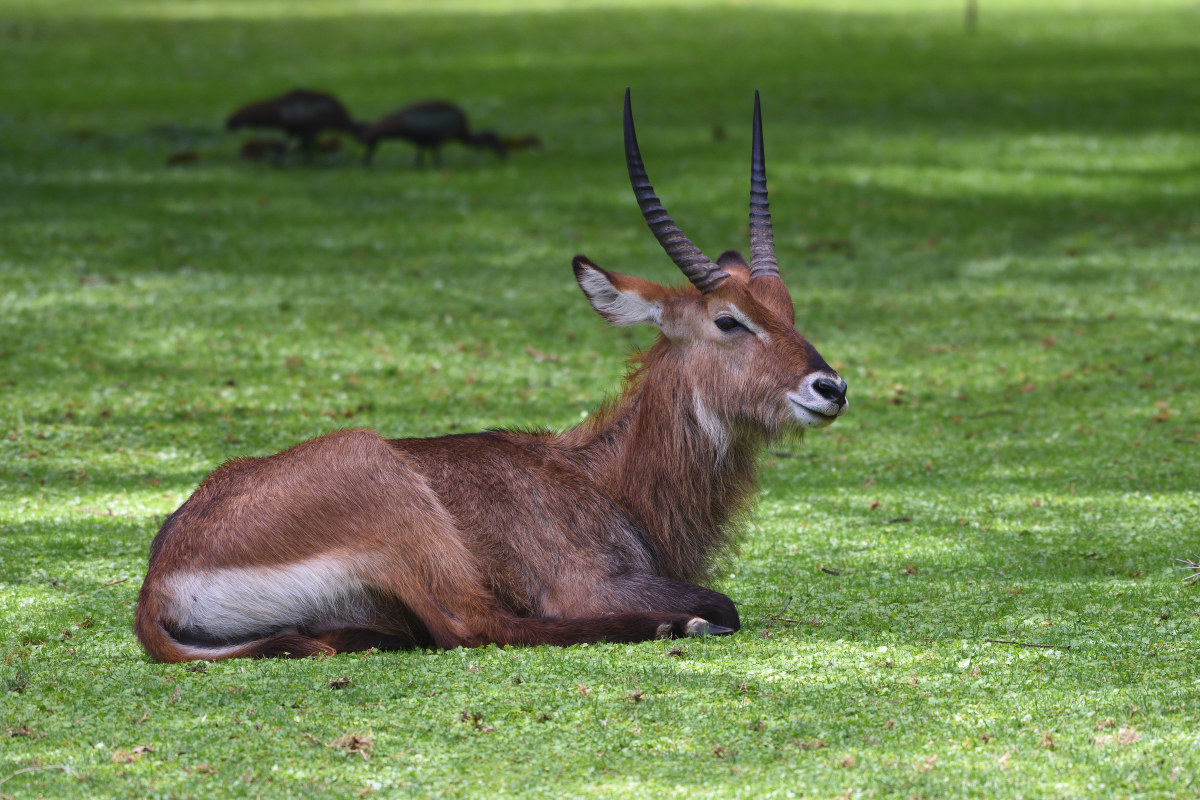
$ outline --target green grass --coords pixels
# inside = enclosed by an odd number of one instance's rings
[[[0,779],[27,766],[69,766],[17,774],[0,787],[10,797],[403,797],[578,796],[683,797],[1193,797],[1200,793],[1200,588],[1185,588],[1173,559],[1200,554],[1200,57],[1195,3],[982,3],[979,33],[963,36],[959,2],[637,5],[325,3],[266,3],[62,0],[0,3],[0,698]],[[428,435],[496,426],[573,425],[618,385],[626,352],[651,341],[651,331],[606,329],[571,280],[571,255],[660,281],[679,280],[640,220],[622,171],[619,100],[631,83],[648,170],[677,221],[710,254],[745,244],[751,92],[762,89],[776,238],[801,329],[850,382],[851,413],[797,448],[764,455],[762,494],[739,553],[715,587],[734,597],[747,624],[737,637],[666,644],[345,655],[325,660],[221,662],[201,668],[150,663],[131,634],[133,605],[156,526],[224,459],[267,453],[340,426],[369,425],[389,436]],[[374,171],[359,169],[354,148],[310,167],[279,169],[241,163],[219,123],[234,105],[301,84],[335,90],[364,117],[431,95],[460,99],[478,126],[542,136],[547,147],[500,164],[483,154],[451,149],[443,171],[413,171],[405,145],[384,145]],[[333,745],[349,734],[371,739],[370,759]],[[198,166],[165,168],[167,153],[197,148]],[[1043,649],[988,643],[991,638],[1059,647]]]

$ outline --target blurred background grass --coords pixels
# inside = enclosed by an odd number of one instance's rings
[[[1200,80],[1195,3],[981,3],[978,32],[965,35],[960,3],[202,3],[97,1],[0,4],[0,600],[5,774],[32,764],[67,764],[86,781],[51,771],[17,776],[0,791],[21,796],[354,794],[372,788],[390,796],[578,795],[831,796],[836,792],[972,797],[1196,792],[1196,602],[1171,560],[1200,553],[1197,525]],[[764,491],[741,554],[720,584],[742,608],[747,632],[666,658],[664,645],[338,657],[326,662],[221,664],[199,673],[147,663],[131,634],[132,605],[156,525],[223,459],[268,453],[336,427],[367,424],[390,436],[430,435],[504,425],[569,427],[617,386],[629,347],[649,344],[653,332],[607,329],[580,297],[567,264],[577,251],[614,270],[679,282],[636,212],[620,156],[620,99],[631,84],[644,154],[656,187],[682,228],[709,253],[745,245],[751,94],[762,90],[770,187],[781,267],[796,299],[798,325],[850,382],[851,413],[834,427],[764,457]],[[385,144],[373,170],[361,169],[355,144],[308,166],[245,164],[220,123],[235,106],[301,85],[334,92],[367,119],[427,96],[459,101],[477,127],[540,135],[546,148],[499,163],[485,153],[448,148],[442,170],[414,171],[406,144]],[[374,737],[371,762],[320,746],[354,730]],[[201,156],[193,167],[166,168],[167,155],[191,148]],[[988,637],[1072,648],[1067,651],[992,646]],[[484,714],[492,731],[462,720],[464,707]],[[334,693],[327,681],[345,674],[354,688]]]

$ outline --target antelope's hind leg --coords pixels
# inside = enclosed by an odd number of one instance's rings
[[[492,621],[486,634],[486,641],[499,644],[567,646],[586,643],[634,643],[657,639],[679,638],[730,633],[730,629],[713,625],[703,619],[690,614],[652,611],[632,611],[589,617],[567,618],[518,618],[501,614]]]
[[[402,650],[413,649],[418,643],[413,637],[393,635],[369,629],[351,629],[347,628],[325,632],[312,638],[331,649],[334,653],[345,653],[363,651],[372,649],[381,650]]]
[[[653,608],[644,603],[640,609],[569,617],[518,617],[506,609],[484,586],[479,566],[456,538],[446,538],[439,556],[431,553],[420,556],[410,550],[406,561],[378,574],[373,584],[412,611],[428,634],[428,643],[445,649],[489,645],[566,646],[585,643],[634,643],[648,640],[733,633],[738,624],[736,612],[727,597],[724,603],[678,602],[679,608]],[[705,618],[684,605],[702,608],[713,618]],[[684,584],[677,585],[723,598],[724,596]],[[449,566],[457,560],[458,570]]]
[[[640,606],[602,614],[586,611],[577,616],[519,617],[509,611],[486,589],[481,566],[456,536],[448,535],[428,539],[439,546],[423,553],[421,546],[410,547],[404,560],[377,571],[371,583],[411,610],[428,631],[431,642],[440,648],[469,647],[488,645],[545,645],[566,646],[585,643],[634,643],[648,640],[733,633],[739,624],[732,602],[720,594],[684,584],[675,584],[690,591],[689,600],[678,599],[673,608],[654,607],[651,602],[642,602]],[[703,609],[711,618],[696,613],[692,607]],[[661,600],[662,591],[653,596]]]
[[[734,603],[726,596],[706,588],[655,576],[646,575],[612,582],[612,594],[601,601],[615,612],[597,618],[577,620],[591,627],[610,627],[615,623],[623,626],[622,635],[605,637],[607,641],[640,641],[651,638],[673,638],[732,634],[740,629],[740,619]],[[649,623],[657,625],[653,636],[647,636]]]
[[[418,618],[402,605],[380,596],[372,596],[373,606],[372,620],[369,627],[360,627],[353,624],[331,625],[322,630],[304,631],[307,635],[338,653],[355,652],[372,649],[381,650],[402,650],[432,646],[434,642],[428,631]]]
[[[728,596],[706,588],[670,579],[653,576],[645,576],[629,582],[621,588],[620,604],[623,609],[650,608],[662,611],[687,613],[706,621],[710,624],[709,634],[731,633],[740,630],[740,618],[735,605]]]

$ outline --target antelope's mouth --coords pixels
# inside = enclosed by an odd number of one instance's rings
[[[788,398],[793,417],[804,428],[823,428],[835,422],[840,414],[844,412],[844,408],[837,410],[826,408],[817,409],[804,402],[795,394],[789,393]],[[828,413],[831,409],[834,413]]]
[[[849,408],[846,396],[847,385],[836,373],[821,370],[810,374],[801,381],[798,391],[786,393],[794,417],[801,426],[807,428],[822,428],[831,424]]]

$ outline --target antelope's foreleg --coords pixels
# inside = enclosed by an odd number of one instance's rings
[[[493,619],[487,638],[497,644],[569,646],[575,644],[604,642],[619,643],[632,643],[650,640],[733,633],[732,630],[691,614],[650,611],[634,611],[591,617],[561,619],[553,618],[518,618],[502,614]]]
[[[572,613],[570,603],[560,606],[553,616],[517,617],[506,611],[490,596],[478,599],[465,619],[482,644],[547,645],[565,646],[595,642],[632,643],[653,639],[733,633],[740,629],[740,619],[735,604],[727,596],[705,588],[647,574],[630,579],[614,579],[606,587],[600,606],[613,612],[597,614],[594,608]]]
[[[395,579],[382,589],[391,591],[422,623],[437,647],[444,648],[484,646],[488,644],[509,645],[548,645],[565,646],[606,641],[630,643],[656,639],[731,633],[736,629],[689,611],[641,610],[572,618],[540,617],[518,617],[502,607],[498,600],[483,588],[481,582],[462,579],[474,569],[448,569],[445,560],[424,563],[420,577],[393,575]],[[729,616],[725,614],[719,618],[729,622]],[[734,611],[732,623],[738,624]],[[344,648],[330,642],[337,650]]]
[[[595,642],[633,643],[647,640],[733,633],[738,627],[737,614],[727,597],[685,584],[677,585],[693,590],[693,602],[676,602],[676,606],[694,606],[710,616],[682,608],[622,611],[617,613],[569,618],[547,617],[519,617],[506,610],[480,583],[461,579],[476,570],[447,568],[447,561],[439,559],[424,563],[420,577],[409,575],[390,582],[397,597],[423,623],[435,645],[441,648],[472,647],[490,644],[507,645],[546,645],[565,646]],[[706,593],[725,602],[703,597],[694,592]]]
[[[618,587],[618,595],[615,601],[618,610],[653,609],[657,611],[683,613],[702,618],[713,624],[735,631],[740,630],[740,618],[735,605],[731,599],[725,595],[706,588],[656,576],[643,576],[625,582]]]

